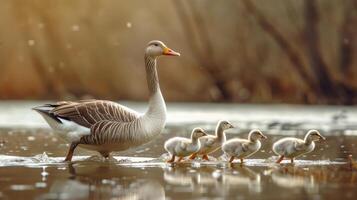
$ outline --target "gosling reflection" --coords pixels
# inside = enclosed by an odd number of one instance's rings
[[[309,169],[308,171],[305,169],[300,167],[294,166],[287,166],[285,167],[277,168],[273,168],[269,170],[266,171],[266,174],[271,176],[272,181],[277,185],[284,188],[291,189],[302,188],[309,194],[317,194],[319,189],[317,183],[316,185],[317,180],[322,180],[324,176],[325,176],[323,171],[317,171],[313,169]]]
[[[56,180],[51,186],[50,191],[37,199],[128,199],[132,200],[141,199],[155,200],[165,199],[165,191],[161,184],[156,181],[148,179],[141,179],[138,177],[140,169],[134,169],[119,167],[114,165],[99,163],[98,164],[92,163],[91,167],[86,166],[69,164],[69,171],[72,176],[66,180]]]
[[[230,190],[241,190],[246,192],[244,186],[248,187],[249,191],[255,193],[260,193],[262,189],[261,186],[261,179],[260,175],[247,167],[238,166],[240,167],[231,168],[224,170],[218,170],[214,168],[210,167],[202,167],[198,169],[186,168],[172,168],[164,170],[164,178],[165,182],[171,185],[180,186],[184,187],[191,192],[197,192],[202,193],[207,191],[216,194],[224,195],[225,193],[228,194]]]
[[[261,176],[260,174],[245,166],[240,165],[238,166],[233,166],[228,170],[224,171],[221,175],[221,177],[218,176],[218,180],[220,180],[225,188],[228,190],[233,189],[237,190],[242,190],[247,191],[243,188],[248,188],[249,192],[254,193],[259,193],[262,191],[261,180]]]
[[[202,167],[198,169],[187,167],[181,167],[179,168],[171,168],[165,169],[164,174],[164,178],[165,182],[171,185],[178,186],[185,190],[196,193],[205,193],[209,190],[214,190],[217,186],[217,181],[213,178],[212,173],[213,173],[215,169],[208,167]]]

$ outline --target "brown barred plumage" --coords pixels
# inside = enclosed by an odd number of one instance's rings
[[[66,161],[70,161],[72,157],[74,149],[79,145],[89,149],[93,149],[99,151],[103,156],[107,157],[111,151],[118,150],[122,150],[145,143],[161,132],[164,127],[166,119],[166,106],[160,90],[156,66],[156,58],[161,55],[180,55],[169,49],[161,41],[151,41],[148,45],[145,55],[145,66],[147,77],[147,81],[150,97],[148,110],[144,115],[140,115],[136,112],[126,107],[111,101],[99,100],[69,101],[64,101],[33,108],[41,114],[52,128],[62,133],[67,131],[69,134],[62,134],[72,142],[68,153],[66,157]]]

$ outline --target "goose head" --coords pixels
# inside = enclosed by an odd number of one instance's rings
[[[218,126],[222,128],[224,130],[230,129],[235,127],[228,121],[226,120],[221,120],[218,124]]]
[[[207,134],[202,128],[194,128],[192,132],[192,138],[196,138],[195,139],[208,135]]]
[[[326,140],[326,138],[322,136],[319,132],[320,131],[315,130],[311,130],[307,133],[306,137],[308,137],[311,141],[315,141]]]
[[[267,139],[267,135],[266,137],[260,130],[252,130],[251,132],[250,130],[249,136],[250,140],[254,141],[263,139]]]
[[[180,56],[180,53],[176,52],[173,50],[169,48],[162,42],[158,40],[154,40],[149,42],[146,48],[146,55],[147,55],[154,58],[164,55],[175,56]]]

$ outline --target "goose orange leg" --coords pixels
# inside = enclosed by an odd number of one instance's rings
[[[197,153],[193,153],[189,158],[191,160],[195,159],[197,155]]]
[[[109,152],[105,151],[101,151],[100,153],[104,158],[108,159],[110,154]]]
[[[175,155],[172,155],[172,156],[171,160],[168,160],[167,163],[173,163],[175,160]]]
[[[202,157],[203,160],[209,161],[209,159],[207,155],[208,154],[204,154]]]
[[[69,150],[64,161],[67,162],[67,161],[71,161],[72,159],[75,148],[77,147],[79,143],[77,142],[72,142],[70,146]]]
[[[229,163],[232,163],[233,162],[235,157],[233,156],[232,155],[229,161]]]
[[[282,155],[276,162],[276,163],[280,163],[284,158],[284,155]]]

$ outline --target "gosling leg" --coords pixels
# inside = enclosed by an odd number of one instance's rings
[[[184,157],[179,157],[178,161],[176,162],[180,162],[183,158]]]
[[[207,155],[208,154],[204,154],[202,157],[203,160],[209,161],[209,159]]]
[[[190,160],[194,160],[196,158],[197,154],[198,153],[193,153],[189,158]]]
[[[291,164],[295,163],[294,162],[294,158],[291,159]]]
[[[240,160],[241,165],[242,164],[244,163],[243,158],[240,159]]]
[[[232,155],[229,161],[229,163],[232,163],[233,162],[235,157],[233,156]]]
[[[168,160],[167,163],[173,163],[175,160],[175,155],[172,155],[172,156],[171,160]]]
[[[72,159],[75,148],[78,146],[79,142],[72,142],[70,146],[69,150],[64,161],[67,162],[67,161],[71,161]]]
[[[282,155],[276,162],[276,163],[280,163],[284,158],[284,155]]]

